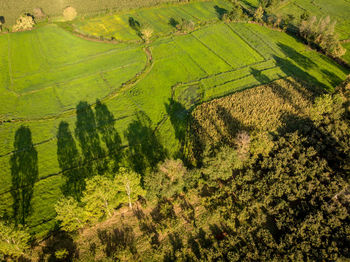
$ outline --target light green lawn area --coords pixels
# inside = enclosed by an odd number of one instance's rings
[[[60,112],[74,107],[81,99],[92,103],[98,98],[104,98],[143,69],[146,62],[146,56],[141,46],[121,44],[117,45],[87,41],[77,37],[54,25],[48,25],[32,31],[0,36],[0,52],[1,66],[0,74],[2,95],[0,99],[4,105],[0,109],[0,114],[8,118],[39,118],[45,116],[55,115]]]

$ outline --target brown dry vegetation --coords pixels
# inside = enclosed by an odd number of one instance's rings
[[[192,112],[192,127],[196,134],[196,137],[200,137],[204,144],[216,145],[226,143],[234,144],[234,140],[238,132],[242,130],[248,131],[251,135],[265,132],[272,133],[283,127],[285,117],[292,115],[303,117],[309,116],[309,110],[315,97],[321,94],[321,89],[313,88],[291,78],[287,78],[278,80],[269,84],[250,89],[200,105]]]

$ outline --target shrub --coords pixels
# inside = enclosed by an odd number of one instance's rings
[[[28,14],[23,14],[17,19],[16,23],[13,27],[12,29],[14,32],[21,31],[31,30],[34,26],[35,22],[32,16]]]
[[[75,9],[76,8],[74,8],[70,6],[69,6],[64,9],[63,14],[64,18],[68,21],[71,21],[75,19],[77,15],[77,13]]]
[[[153,33],[153,29],[148,27],[146,27],[141,30],[141,35],[143,39],[146,43],[148,43],[150,39],[151,38]]]
[[[42,9],[40,8],[34,8],[33,10],[33,14],[36,20],[37,19],[42,19],[46,17],[46,15]]]

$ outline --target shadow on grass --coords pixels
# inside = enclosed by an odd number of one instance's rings
[[[75,141],[69,128],[69,123],[62,121],[59,126],[57,137],[57,155],[59,166],[65,179],[65,183],[61,189],[64,195],[68,196],[72,196],[76,199],[79,200],[85,187],[85,176],[83,171],[80,166],[81,166],[81,160],[79,152],[76,145]]]
[[[288,46],[281,43],[279,43],[277,44],[284,54],[295,62],[304,69],[308,70],[309,69],[317,67],[317,65],[309,58],[298,52],[294,49]]]
[[[323,88],[327,90],[330,88],[324,84],[320,82],[314,77],[308,73],[297,66],[287,59],[279,57],[274,55],[273,57],[275,60],[277,65],[286,75],[295,77],[298,79],[309,82],[309,83]]]
[[[159,140],[157,131],[154,131],[151,125],[151,121],[147,115],[141,111],[136,113],[136,119],[131,122],[128,127],[124,134],[124,135],[128,142],[129,146],[126,153],[127,162],[132,169],[143,176],[146,171],[150,171],[154,169],[157,165],[157,164],[165,159],[167,155],[165,148],[161,144]]]
[[[173,18],[170,18],[168,24],[173,27],[176,28],[177,26],[178,24],[179,26],[179,22]]]
[[[62,192],[66,195],[72,196],[79,201],[82,192],[85,188],[85,179],[98,174],[103,174],[108,170],[114,173],[118,171],[120,162],[122,158],[122,142],[120,136],[115,128],[115,120],[113,115],[105,104],[97,100],[94,113],[91,107],[87,102],[80,102],[77,106],[77,118],[75,132],[75,136],[79,143],[81,149],[82,157],[81,157],[74,138],[69,128],[69,124],[63,121],[60,123],[57,136],[57,155],[59,166],[66,179],[66,181],[62,188]],[[104,150],[101,139],[108,151]],[[112,165],[108,165],[108,162],[112,162]]]
[[[105,144],[108,150],[108,154],[113,161],[114,165],[113,166],[113,172],[117,172],[119,168],[119,164],[122,158],[122,142],[121,138],[119,134],[115,128],[115,120],[113,114],[111,113],[106,105],[97,100],[95,108],[97,128],[102,140]]]
[[[38,180],[38,157],[37,152],[33,145],[31,132],[29,128],[22,125],[15,133],[14,152],[10,159],[11,173],[12,184],[11,189],[11,194],[13,198],[13,216],[16,225],[20,224],[25,225],[27,217],[28,217],[31,211],[31,200],[33,196],[35,182]]]
[[[251,73],[257,81],[261,84],[266,84],[270,82],[271,80],[260,71],[253,68],[250,69]]]
[[[218,19],[221,20],[223,19],[224,15],[228,13],[228,10],[224,8],[220,7],[217,5],[215,5],[214,8],[217,14]]]
[[[141,26],[139,22],[135,19],[133,17],[129,17],[128,22],[130,27],[135,31],[138,36],[141,36]]]
[[[337,76],[337,75],[330,71],[325,69],[322,69],[321,72],[326,76],[329,83],[334,87],[335,87],[341,83],[342,81],[342,79]]]
[[[85,169],[86,177],[90,177],[96,174],[103,174],[106,170],[106,163],[105,159],[106,153],[102,147],[99,136],[97,132],[97,127],[94,113],[90,105],[86,102],[80,102],[77,106],[76,110],[77,112],[77,118],[76,122],[75,135],[80,145],[83,156],[83,162]]]

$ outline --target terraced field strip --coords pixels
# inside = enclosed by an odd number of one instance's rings
[[[282,55],[282,54],[279,48],[275,44],[270,41],[268,42],[258,33],[252,30],[248,27],[240,26],[236,24],[231,24],[229,25],[233,32],[240,36],[243,41],[257,52],[263,57],[266,59],[270,59],[272,55],[272,54],[277,55]]]

